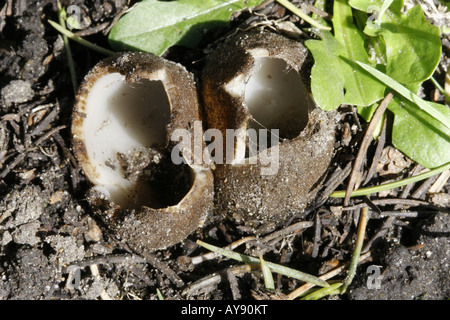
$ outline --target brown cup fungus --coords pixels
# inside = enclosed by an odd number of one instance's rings
[[[216,202],[216,209],[227,217],[251,227],[253,232],[265,233],[284,223],[295,214],[300,214],[313,199],[332,159],[335,136],[336,114],[325,112],[316,107],[307,89],[306,50],[302,44],[277,34],[266,32],[251,32],[240,34],[228,39],[216,49],[206,60],[202,75],[202,93],[207,127],[219,129],[230,144],[235,148],[231,150],[225,146],[221,153],[224,157],[221,165],[217,165],[214,171]],[[226,135],[231,128],[234,135]]]
[[[170,138],[173,131],[177,129],[193,130],[193,122],[201,120],[197,94],[193,76],[180,65],[152,55],[143,53],[124,53],[101,61],[86,76],[79,90],[74,109],[72,127],[74,152],[86,176],[92,184],[90,201],[94,205],[107,203],[108,210],[100,210],[103,219],[117,236],[128,243],[135,250],[141,252],[164,248],[182,241],[204,222],[213,205],[213,176],[209,169],[190,161],[177,165],[170,159],[174,144]]]

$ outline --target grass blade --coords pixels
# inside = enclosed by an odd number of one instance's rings
[[[434,108],[428,102],[424,100],[395,80],[378,70],[362,62],[356,61],[360,66],[376,78],[382,82],[387,86],[391,88],[404,97],[410,101],[416,104],[419,108],[423,109],[427,113],[450,129],[450,119]]]
[[[115,54],[115,52],[106,49],[96,45],[76,35],[70,31],[55,22],[51,20],[48,20],[49,24],[51,25],[58,31],[69,38],[70,39],[75,41],[95,51],[105,55],[107,56],[111,56]]]
[[[423,180],[432,176],[440,173],[446,170],[450,169],[450,163],[441,166],[434,169],[418,175],[393,182],[371,187],[363,188],[356,190],[351,193],[351,197],[362,196],[371,194],[400,187],[408,184]],[[329,195],[330,197],[337,198],[344,198],[347,190],[341,190],[339,191],[335,191]]]
[[[340,292],[339,288],[342,286],[342,282],[338,282],[333,284],[326,288],[322,288],[317,290],[310,294],[300,299],[303,300],[318,300],[326,296],[330,295],[339,294]]]
[[[261,268],[263,275],[265,286],[266,289],[269,290],[274,290],[275,288],[274,284],[274,280],[270,269],[267,264],[267,263],[263,258],[261,255],[259,258],[260,260]]]
[[[325,281],[316,277],[297,270],[270,262],[266,262],[268,267],[274,272],[294,278],[305,282],[312,283],[319,286],[324,287],[329,287],[329,284]],[[204,242],[200,240],[197,240],[197,244],[209,250],[220,254],[232,259],[242,262],[250,264],[256,264],[260,265],[261,262],[259,258],[257,258],[242,254],[229,250],[218,247]]]
[[[341,294],[345,293],[348,287],[352,283],[353,279],[356,274],[356,270],[358,265],[358,261],[360,257],[363,244],[366,232],[366,228],[369,217],[368,216],[368,207],[364,207],[361,212],[360,218],[359,219],[359,223],[357,237],[355,246],[347,277],[341,289]]]
[[[163,300],[165,300],[164,297],[159,289],[157,288],[156,290],[158,299],[162,301]]]

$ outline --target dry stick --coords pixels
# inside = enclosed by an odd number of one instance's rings
[[[307,211],[311,211],[316,209],[320,207],[327,201],[329,197],[336,189],[347,177],[351,172],[352,165],[350,161],[344,169],[339,168],[335,170],[335,171],[327,182],[326,188],[325,188],[317,201],[310,207],[305,210]]]
[[[165,274],[169,279],[171,281],[178,287],[180,287],[184,286],[184,281],[166,264],[159,259],[155,254],[151,253],[145,253],[147,252],[143,253],[142,254],[142,255],[151,265],[159,270]]]
[[[64,125],[55,128],[49,131],[41,137],[35,142],[33,147],[27,149],[17,155],[16,159],[3,170],[0,174],[0,179],[1,179],[5,178],[7,174],[25,158],[29,152],[35,149],[44,141],[49,138],[56,133],[67,127]]]
[[[344,294],[351,283],[356,273],[356,270],[361,252],[362,247],[364,240],[366,228],[369,217],[368,211],[369,213],[368,207],[364,207],[361,212],[361,215],[359,220],[359,224],[356,243],[349,269],[347,277],[343,286],[341,290],[341,294]]]
[[[229,269],[228,270],[227,268],[226,273],[232,294],[233,300],[240,300],[241,298],[241,294],[240,294],[238,282],[236,277],[234,273]]]
[[[407,198],[415,184],[416,183],[410,183],[404,187],[400,195],[400,198],[405,199]],[[414,176],[420,171],[422,167],[418,164],[408,173],[409,177]],[[394,210],[398,210],[400,209],[401,205],[396,205],[394,208]]]
[[[380,135],[378,139],[376,150],[373,158],[372,163],[367,175],[366,179],[364,180],[363,185],[366,185],[372,178],[376,171],[379,160],[380,157],[384,148],[386,140],[386,133],[387,123],[386,118],[384,121],[382,130]]]
[[[206,276],[198,280],[191,284],[182,291],[182,295],[192,295],[202,290],[202,289],[214,286],[220,283],[223,277],[227,274],[228,270],[236,276],[240,276],[253,270],[260,270],[259,266],[255,265],[244,264],[242,265],[234,266]]]
[[[265,243],[277,238],[282,237],[286,235],[300,231],[304,229],[306,229],[314,225],[315,224],[311,221],[300,221],[280,230],[274,232],[268,235],[261,239],[260,243]]]
[[[425,194],[427,193],[429,189],[432,185],[438,178],[439,176],[435,175],[437,176],[433,176],[424,181],[418,188],[411,196],[411,198],[418,199],[423,199]]]
[[[449,179],[450,177],[450,170],[446,170],[448,171],[444,171],[430,188],[428,191],[431,194],[440,192],[441,190],[445,185]]]
[[[60,112],[60,109],[57,105],[43,120],[39,122],[39,123],[29,134],[29,136],[34,136],[38,135],[57,117]]]
[[[344,200],[344,206],[348,205],[351,194],[355,185],[356,179],[361,167],[368,148],[373,138],[373,134],[376,128],[386,109],[393,97],[393,93],[389,92],[380,104],[374,114],[367,129],[356,158],[354,164],[353,168],[347,188],[346,193]]]
[[[63,274],[67,272],[69,268],[75,266],[79,268],[82,268],[93,265],[106,264],[117,264],[124,263],[129,264],[146,263],[146,260],[142,257],[132,254],[121,254],[117,255],[111,255],[99,256],[90,258],[77,262],[71,263],[70,266],[64,267],[62,269]]]
[[[378,199],[372,200],[373,203],[378,206],[391,205],[399,205],[416,207],[419,206],[423,206],[431,208],[436,210],[443,211],[449,211],[441,207],[436,206],[424,200],[410,199],[393,198],[391,199]],[[341,208],[343,211],[347,211],[365,207],[367,206],[367,204],[363,202],[364,203],[359,203],[355,205]]]
[[[313,243],[313,248],[311,256],[312,258],[316,258],[318,256],[319,250],[319,242],[321,238],[321,225],[322,227],[321,220],[319,214],[320,213],[317,213],[315,219],[315,231]]]
[[[93,27],[79,31],[74,33],[75,35],[80,37],[84,37],[88,36],[93,35],[102,31],[107,28],[110,24],[110,22],[106,22],[102,23]]]
[[[363,249],[363,252],[369,250],[375,240],[379,238],[384,236],[392,225],[393,225],[396,220],[396,216],[389,216],[386,220],[381,227],[373,237],[368,241]]]

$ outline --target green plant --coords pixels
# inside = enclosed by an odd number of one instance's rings
[[[160,56],[170,47],[176,45],[191,47],[197,45],[206,29],[219,27],[227,25],[233,12],[260,4],[263,0],[209,0],[205,1],[189,0],[168,1],[148,0],[142,0],[131,11],[117,22],[109,34],[109,42],[116,51],[127,49],[149,52]]]
[[[405,13],[400,12],[403,5],[403,0],[384,1],[380,0],[335,0],[333,7],[333,33],[326,31],[316,32],[322,40],[309,40],[305,43],[312,53],[315,61],[311,77],[311,87],[315,101],[322,109],[329,110],[335,109],[342,104],[356,105],[361,116],[369,121],[379,101],[388,90],[394,89],[397,93],[388,108],[394,115],[392,134],[392,142],[394,146],[415,161],[428,168],[436,168],[450,162],[450,109],[444,105],[428,102],[418,97],[419,90],[423,82],[430,79],[440,60],[441,51],[440,30],[426,21],[421,6],[416,6]]]

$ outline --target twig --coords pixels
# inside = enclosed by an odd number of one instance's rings
[[[368,148],[373,138],[373,134],[386,109],[393,97],[393,93],[389,92],[380,104],[374,114],[366,131],[353,166],[353,169],[349,180],[344,199],[344,206],[348,205],[350,197],[353,191],[355,184],[357,175],[359,172],[362,165]]]
[[[386,136],[387,121],[384,118],[383,127],[380,135],[378,138],[377,146],[375,152],[372,162],[371,166],[363,183],[363,185],[366,185],[372,178],[376,171],[377,166],[384,147],[385,146]]]
[[[12,163],[7,166],[0,174],[0,179],[1,179],[5,178],[7,174],[25,158],[28,153],[29,152],[35,150],[40,144],[59,131],[67,127],[64,125],[55,128],[49,131],[34,142],[34,146],[31,147],[19,153]]]
[[[327,183],[328,184],[325,189],[322,193],[320,197],[312,207],[307,209],[316,209],[323,205],[340,184],[346,179],[351,172],[352,168],[352,164],[353,163],[349,162],[344,169],[339,168],[335,170],[335,171],[332,176]]]
[[[178,287],[180,287],[184,286],[184,282],[169,266],[164,263],[155,255],[151,253],[145,253],[145,251],[142,255],[151,265],[159,270],[165,274],[169,279],[171,281]]]
[[[59,114],[60,110],[59,106],[55,106],[48,116],[41,121],[39,123],[29,134],[29,136],[33,136],[38,135],[55,119],[58,114]]]
[[[357,238],[354,250],[347,277],[341,290],[341,294],[345,293],[348,287],[351,283],[356,273],[356,270],[361,253],[362,246],[364,241],[366,228],[369,217],[368,212],[369,212],[368,207],[364,207],[361,212],[361,215],[359,221],[359,225],[358,229]]]
[[[237,300],[241,299],[241,295],[239,290],[238,283],[236,277],[236,275],[230,270],[232,269],[228,269],[227,268],[226,273],[232,294],[233,298],[233,300]]]
[[[413,183],[406,185],[401,192],[401,193],[399,197],[403,199],[406,199],[410,193],[415,184]],[[410,177],[415,175],[419,173],[422,167],[421,165],[417,164],[412,170],[408,172],[408,176]],[[400,205],[396,205],[394,208],[394,210],[398,210],[400,207]]]
[[[443,208],[438,207],[426,201],[414,199],[388,198],[390,199],[377,199],[371,200],[374,204],[378,206],[389,205],[399,205],[416,207],[421,206],[425,206],[438,210],[442,210]],[[362,208],[367,206],[367,204],[365,203],[359,203],[357,204],[352,206],[344,207],[341,209],[344,211],[354,210],[358,208]]]
[[[433,193],[437,193],[441,191],[441,190],[445,185],[446,184],[450,177],[450,170],[448,170],[443,172],[430,188],[428,191],[428,193],[432,194]]]
[[[373,242],[377,239],[384,236],[392,225],[393,225],[396,220],[396,217],[394,216],[389,216],[384,222],[382,226],[377,232],[366,244],[362,251],[364,252],[369,250]]]
[[[438,179],[438,176],[432,176],[423,182],[414,192],[411,196],[411,198],[419,199],[423,199],[426,194],[430,188],[433,183]]]
[[[319,250],[319,242],[321,238],[321,229],[322,225],[321,224],[320,216],[317,212],[315,219],[315,228],[313,244],[313,248],[311,256],[312,258],[316,258],[318,256]]]
[[[110,24],[109,22],[105,22],[96,26],[86,29],[74,33],[75,35],[80,37],[89,36],[97,33],[100,32],[108,27]]]
[[[122,263],[132,264],[139,263],[146,263],[146,260],[142,257],[136,255],[130,254],[122,254],[120,255],[110,255],[95,257],[81,261],[77,262],[71,263],[71,265],[66,267],[62,269],[62,273],[66,273],[71,266],[76,266],[79,268],[83,268],[88,266],[101,264]]]
[[[244,264],[245,265],[234,266],[206,276],[196,281],[188,286],[182,291],[182,295],[192,295],[202,291],[202,289],[213,287],[221,282],[223,277],[227,274],[228,271],[233,273],[236,277],[244,274],[253,270],[259,269],[259,266],[254,265]]]
[[[279,237],[282,237],[289,234],[297,232],[301,230],[306,229],[314,225],[315,224],[311,221],[300,221],[280,230],[274,232],[262,238],[260,242],[265,243],[269,242],[270,241]]]

